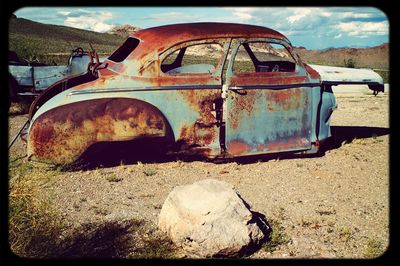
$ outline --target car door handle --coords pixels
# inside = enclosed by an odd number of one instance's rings
[[[240,95],[246,95],[247,93],[247,91],[241,87],[232,87],[228,89]]]

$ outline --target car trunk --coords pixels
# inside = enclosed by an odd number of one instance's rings
[[[316,65],[310,65],[313,69],[317,71],[321,77],[322,84],[330,85],[351,84],[364,84],[368,85],[370,89],[374,91],[374,93],[383,92],[384,90],[383,80],[381,76],[377,73],[370,69],[362,69],[339,67],[328,66]]]

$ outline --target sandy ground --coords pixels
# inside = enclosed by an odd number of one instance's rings
[[[205,178],[213,178],[225,181],[234,185],[253,210],[264,214],[268,221],[278,221],[289,240],[272,253],[262,249],[253,254],[250,258],[301,258],[305,257],[326,258],[359,258],[367,256],[373,242],[384,251],[388,244],[389,234],[388,204],[389,174],[389,95],[380,93],[377,97],[361,90],[345,92],[339,90],[335,90],[338,106],[332,117],[332,129],[335,137],[333,143],[324,155],[310,158],[254,158],[219,164],[196,160],[184,160],[169,158],[152,163],[151,161],[136,161],[88,170],[61,172],[56,182],[51,186],[43,186],[43,193],[54,193],[54,204],[71,224],[79,224],[108,219],[122,219],[128,217],[136,217],[144,219],[150,224],[155,225],[162,205],[168,194],[175,186],[192,183]],[[10,137],[14,136],[26,119],[26,115],[11,116],[9,122]],[[26,147],[22,141],[18,140],[10,151],[10,158],[17,158],[24,155]]]

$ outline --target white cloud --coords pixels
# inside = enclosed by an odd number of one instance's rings
[[[191,15],[180,12],[167,12],[163,13],[157,13],[148,15],[144,17],[141,17],[141,19],[149,20],[164,21],[170,22],[173,21],[182,21],[192,19],[196,19],[196,16]]]
[[[344,22],[337,24],[339,25],[334,26],[341,31],[346,33],[350,36],[358,37],[363,38],[373,35],[387,35],[388,33],[388,23],[386,22],[367,22],[354,21],[350,22]]]
[[[99,32],[105,32],[113,28],[115,25],[107,23],[107,21],[113,19],[113,13],[106,11],[93,11],[82,9],[75,10],[59,10],[57,13],[65,17],[64,25],[67,26]]]
[[[65,16],[67,16],[72,13],[69,11],[65,11],[61,10],[57,12],[59,14]]]
[[[326,17],[331,17],[333,13],[325,11],[324,11],[320,13],[321,16]]]
[[[308,8],[300,8],[295,10],[294,11],[294,15],[287,17],[287,21],[292,24],[301,20],[307,17],[311,14],[312,10]]]
[[[255,8],[222,8],[222,9],[231,11],[231,16],[211,16],[207,14],[198,14],[178,12],[167,12],[150,14],[145,16],[140,17],[141,20],[149,20],[156,21],[161,24],[168,24],[188,22],[218,22],[241,23],[245,23],[251,21],[255,22],[259,20],[250,13],[255,12]]]
[[[338,39],[342,37],[344,35],[340,33],[341,34],[339,34],[335,36],[334,35],[334,39]]]
[[[114,26],[115,25],[108,24],[101,21],[95,18],[89,17],[79,16],[81,17],[69,17],[64,21],[64,25],[77,28],[90,30],[98,32],[105,32],[113,28]]]
[[[347,12],[337,13],[337,18],[342,18],[340,19],[347,18],[355,18],[353,19],[360,18],[371,18],[372,16],[371,14],[367,13],[360,13],[354,12],[350,11],[352,12]]]
[[[259,10],[259,8],[247,7],[236,7],[232,8],[230,7],[226,7],[228,8],[223,8],[232,12],[232,16],[231,20],[240,23],[245,23],[257,18],[252,14],[258,10]]]

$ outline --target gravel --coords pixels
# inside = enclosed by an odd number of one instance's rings
[[[283,158],[275,157],[267,159],[260,157],[219,164],[196,160],[191,161],[167,160],[155,163],[141,162],[87,170],[59,172],[56,182],[51,186],[43,189],[43,193],[52,193],[55,206],[72,226],[86,223],[135,217],[143,219],[151,225],[155,226],[162,205],[168,194],[175,186],[192,183],[207,178],[213,178],[233,184],[245,200],[251,205],[252,209],[265,215],[268,221],[279,221],[283,231],[291,240],[272,251],[261,249],[253,254],[250,258],[342,258],[360,258],[369,257],[372,242],[383,252],[388,245],[389,233],[389,109],[389,94],[380,94],[376,97],[365,93],[344,93],[336,95],[338,106],[332,116],[332,126],[335,133],[334,144],[321,156],[302,158]],[[10,116],[9,125],[11,139],[27,119],[27,115]],[[19,139],[10,150],[11,160],[24,156],[26,147]]]

